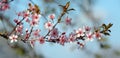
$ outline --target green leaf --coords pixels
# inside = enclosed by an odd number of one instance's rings
[[[107,27],[108,28],[112,27],[114,25],[110,23],[109,23]]]
[[[106,32],[103,34],[106,35],[110,36],[110,34]]]
[[[115,55],[120,56],[120,51],[116,50],[114,51]]]
[[[68,11],[71,11],[76,9],[72,8],[70,9],[66,10]]]
[[[111,30],[107,30],[110,32],[111,32]]]
[[[98,41],[102,42],[106,42],[107,40],[107,38],[103,38],[103,37]]]
[[[103,57],[99,54],[95,54],[95,58],[101,58]]]
[[[25,53],[25,50],[22,48],[19,47],[15,49],[16,53],[20,55],[25,55],[26,51]]]
[[[110,45],[106,44],[100,44],[100,47],[103,49],[107,49],[111,48]]]

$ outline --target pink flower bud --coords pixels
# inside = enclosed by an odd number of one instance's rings
[[[55,14],[50,14],[48,17],[53,20],[55,18]]]
[[[45,42],[44,37],[40,37],[39,40],[40,44],[43,44]]]
[[[33,49],[35,41],[36,40],[31,40],[30,43],[30,44]]]
[[[2,6],[2,10],[6,10],[10,7],[8,6],[10,5],[6,4]]]
[[[71,18],[68,18],[68,16],[65,20],[66,25],[72,24],[71,23]]]

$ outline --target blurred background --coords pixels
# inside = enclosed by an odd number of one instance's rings
[[[30,48],[29,46],[24,43],[19,42],[17,47],[12,48],[8,45],[7,40],[1,37],[0,38],[0,58],[120,58],[120,35],[119,37],[120,27],[120,0],[13,0],[15,1],[10,2],[10,9],[9,9],[5,11],[0,11],[0,32],[6,32],[4,31],[10,32],[15,25],[16,24],[12,21],[16,18],[17,18],[16,13],[27,9],[28,7],[28,3],[32,3],[31,2],[38,5],[40,9],[43,16],[41,17],[40,26],[36,28],[41,28],[39,29],[44,30],[40,33],[43,34],[43,36],[46,31],[43,27],[44,27],[44,22],[46,22],[46,19],[50,19],[48,17],[48,15],[54,13],[56,17],[55,18],[56,21],[57,19],[60,14],[62,10],[63,9],[59,6],[57,5],[64,5],[69,1],[70,1],[70,8],[74,8],[76,10],[70,12],[64,16],[63,16],[62,20],[64,21],[65,17],[69,17],[72,18],[72,24],[69,26],[65,25],[64,22],[58,25],[57,27],[61,29],[60,31],[65,31],[69,34],[70,32],[68,31],[73,31],[73,30],[83,26],[85,25],[93,27],[95,26],[98,27],[102,25],[100,24],[107,23],[105,24],[112,23],[113,25],[111,29],[112,32],[110,34],[112,35],[105,37],[103,37],[103,40],[99,41],[97,41],[95,40],[86,44],[84,49],[81,49],[76,46],[76,44],[72,43],[68,43],[64,46],[57,44],[51,43],[39,44],[39,42],[35,42],[35,44],[34,48]],[[25,26],[27,26],[26,24]]]

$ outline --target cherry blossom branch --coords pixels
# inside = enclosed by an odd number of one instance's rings
[[[11,1],[5,0],[1,0],[0,3],[0,11],[4,11],[8,9],[9,9],[9,3],[15,0],[9,0]]]
[[[52,29],[54,29],[57,25],[59,23],[59,19],[60,21],[61,19],[64,14],[64,13],[63,11],[60,17],[59,17],[57,22],[53,27]],[[45,39],[47,35],[48,36],[51,31],[49,29],[48,33],[44,36]]]
[[[0,33],[0,36],[6,39],[8,39],[7,33]]]
[[[70,2],[67,2],[65,6],[61,5],[58,6],[60,6],[64,9],[63,10],[56,23],[52,28],[53,30],[57,25],[57,24],[61,22],[61,18],[66,14],[64,13],[68,13],[68,11],[73,10],[75,9],[68,9],[68,8],[70,4]],[[47,35],[48,36],[51,31],[49,29],[48,33],[44,36],[45,39]]]
[[[44,14],[41,13],[41,14],[46,21],[47,19]],[[29,0],[34,6],[35,4],[32,0]]]
[[[32,26],[29,33],[28,32],[28,36],[25,40],[25,38],[23,39],[21,39],[19,40],[24,42],[24,43],[28,42],[28,40],[30,37],[33,31],[33,28],[35,27]]]
[[[33,25],[30,30],[29,36],[28,39],[29,39],[33,30]]]
[[[99,27],[101,28],[95,29],[96,30],[92,32],[90,31],[90,27],[88,27],[88,26],[84,28],[80,28],[76,30],[74,30],[76,31],[71,33],[73,34],[70,34],[67,38],[66,33],[66,32],[61,33],[60,35],[56,33],[58,33],[58,31],[59,30],[55,29],[59,22],[60,23],[61,23],[62,17],[67,13],[72,10],[75,10],[73,9],[74,8],[68,9],[70,5],[70,2],[67,2],[65,6],[61,5],[58,6],[61,6],[63,8],[62,12],[58,18],[57,22],[53,25],[53,27],[49,30],[45,36],[40,36],[39,33],[40,30],[37,30],[33,31],[33,27],[37,24],[38,24],[39,20],[40,9],[39,8],[37,5],[32,2],[30,3],[33,3],[35,5],[33,5],[29,3],[29,7],[25,13],[24,11],[22,17],[24,18],[19,21],[16,21],[16,25],[13,29],[9,35],[0,33],[0,37],[1,36],[8,39],[8,37],[11,41],[10,40],[11,44],[13,42],[17,42],[17,40],[22,41],[25,43],[28,42],[32,45],[30,46],[34,46],[34,42],[37,40],[42,44],[45,42],[60,43],[58,44],[64,45],[64,43],[75,42],[82,47],[84,46],[84,43],[80,42],[79,40],[85,41],[88,40],[92,40],[93,36],[96,36],[94,37],[100,39],[102,35],[100,34],[109,35],[110,35],[109,32],[112,32],[108,29],[114,24],[109,23],[108,25],[104,24],[101,24],[103,25]],[[17,34],[16,28],[19,32],[21,35],[22,30],[23,30],[21,26],[19,26],[22,22],[24,19],[31,25],[29,26],[32,26],[30,30],[30,33],[27,29],[25,36],[25,38],[18,39],[18,35],[14,34],[16,35],[12,34],[16,31]],[[34,37],[35,36],[36,39],[30,39],[31,35],[32,33]],[[54,31],[57,35],[53,36],[50,34],[51,33]],[[49,36],[49,33],[51,38],[52,37],[55,39],[50,38],[50,39],[45,37]],[[52,21],[54,19],[53,14],[51,17]],[[21,16],[20,14],[17,16]],[[28,19],[31,18],[31,20]],[[67,18],[68,20],[70,19],[68,18]],[[21,28],[17,28],[17,27],[19,27]],[[33,0],[29,0],[31,1]],[[48,25],[50,25],[49,23]]]
[[[18,22],[9,35],[11,35],[15,30],[19,24],[21,24],[24,19],[24,18]]]

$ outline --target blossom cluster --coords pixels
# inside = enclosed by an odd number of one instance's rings
[[[91,41],[95,38],[96,38],[100,39],[102,34],[103,33],[97,32],[92,32],[90,27],[88,26],[82,27],[84,28],[79,28],[75,30],[68,35],[67,36],[66,32],[60,32],[58,28],[53,28],[54,24],[55,23],[51,21],[54,21],[55,17],[55,14],[51,14],[47,17],[51,20],[48,20],[48,21],[44,23],[44,29],[45,27],[48,31],[49,29],[49,34],[46,36],[41,36],[40,33],[41,30],[39,29],[33,29],[31,32],[28,28],[27,30],[26,28],[25,35],[24,39],[21,39],[25,42],[29,42],[33,48],[35,42],[37,41],[41,42],[39,43],[42,44],[46,42],[58,43],[62,45],[64,45],[66,43],[76,42],[76,44],[77,44],[81,47],[83,47],[86,42],[87,41]],[[26,10],[28,11],[20,12],[19,11],[18,16],[21,16],[25,19],[22,19],[26,21],[25,22],[30,24],[31,28],[32,27],[39,23],[40,18],[39,15],[41,15],[36,13],[34,14],[30,13],[30,11]],[[11,43],[13,42],[17,42],[18,34],[21,35],[23,31],[23,25],[21,21],[22,20],[16,19],[14,21],[17,25],[16,29],[15,30],[15,31],[17,35],[14,35],[14,34],[10,36],[9,37],[11,41]],[[73,20],[67,16],[64,21],[65,21],[66,26],[67,25],[70,25],[71,24],[71,20]],[[82,41],[82,42],[80,41],[81,39]]]
[[[0,11],[3,11],[9,9],[9,1],[7,0],[1,0],[0,3]]]
[[[63,11],[59,18],[58,18],[57,22],[54,22],[56,18],[55,14],[52,14],[48,15],[48,17],[47,22],[44,23],[44,27],[42,28],[46,28],[47,31],[48,29],[48,33],[44,36],[41,34],[40,34],[42,30],[34,27],[38,26],[41,19],[41,15],[42,17],[39,7],[35,4],[28,3],[30,4],[28,4],[29,8],[23,11],[17,13],[18,18],[15,18],[14,21],[16,25],[12,31],[8,36],[8,39],[9,37],[11,43],[17,42],[19,41],[23,41],[24,43],[29,42],[29,45],[30,43],[31,47],[34,47],[35,42],[38,41],[39,41],[40,44],[44,44],[46,42],[57,43],[64,46],[66,42],[67,43],[72,43],[70,42],[78,44],[80,47],[84,47],[85,43],[89,41],[93,41],[95,39],[100,40],[103,35],[109,35],[108,31],[110,31],[109,29],[112,25],[113,24],[109,24],[108,26],[104,24],[102,26],[103,28],[99,30],[100,29],[96,30],[93,30],[91,27],[87,26],[82,27],[84,28],[79,28],[75,30],[69,34],[66,33],[68,32],[60,32],[58,28],[57,29],[56,25],[61,22],[61,19],[64,14],[71,10],[75,10],[73,9],[68,9],[69,5],[70,2],[69,2],[64,6],[63,7]],[[0,9],[4,10],[9,8],[9,6],[4,6],[7,0],[4,0],[0,1],[0,7],[1,7]],[[64,21],[67,26],[72,24],[72,18],[71,18],[67,16],[64,20]],[[29,26],[29,28],[25,26],[24,24],[28,24]]]
[[[83,47],[86,42],[91,41],[94,39],[99,39],[97,40],[101,39],[102,35],[102,33],[98,32],[92,32],[90,27],[88,26],[83,27],[85,28],[80,28],[72,32],[68,35],[67,36],[66,32],[61,32],[56,28],[52,29],[48,37],[47,42],[60,43],[58,44],[64,45],[65,43],[69,43],[74,42],[82,47]]]
[[[25,33],[25,36],[24,39],[21,39],[27,41],[29,38],[32,32],[35,36],[38,36],[38,35],[40,36],[37,32],[40,32],[40,30],[39,29],[33,30],[33,27],[36,26],[39,24],[40,18],[41,16],[37,10],[38,8],[37,8],[38,6],[35,5],[33,6],[31,4],[29,4],[29,8],[27,10],[20,12],[17,13],[18,18],[14,19],[15,24],[16,23],[16,25],[12,32],[10,33],[10,38],[11,36],[13,37],[12,35],[16,34],[15,35],[20,35],[20,36],[23,35],[23,33]],[[26,28],[25,32],[22,31],[24,30],[25,27],[24,26],[24,23],[23,22],[25,22],[25,24],[29,24],[30,28]],[[21,18],[22,18],[22,19]],[[21,19],[21,20],[20,20]],[[13,42],[13,41],[12,42]]]

